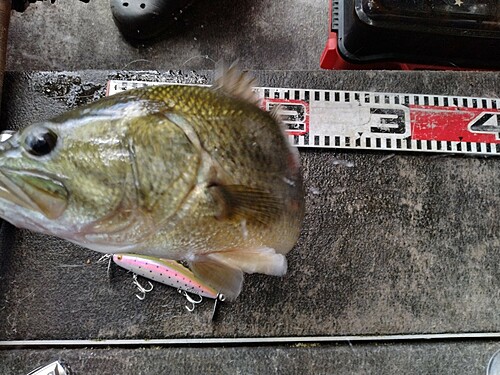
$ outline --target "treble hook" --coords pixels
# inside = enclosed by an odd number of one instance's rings
[[[186,298],[189,303],[191,303],[191,307],[190,308],[187,304],[185,307],[189,312],[193,312],[197,304],[201,303],[203,301],[203,297],[200,295],[198,295],[199,299],[200,300],[194,300],[186,291],[179,289],[178,292]]]
[[[153,284],[149,281],[148,280],[149,285],[149,288],[147,289],[142,286],[137,279],[137,274],[133,274],[133,283],[138,289],[142,295],[136,294],[136,297],[141,301],[145,299],[146,293],[151,292],[153,289]]]
[[[215,317],[217,309],[218,303],[218,301],[224,302],[226,299],[225,295],[221,293],[219,293],[215,299],[214,301],[214,305],[213,307],[211,321],[213,321]]]

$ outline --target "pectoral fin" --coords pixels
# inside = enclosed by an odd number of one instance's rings
[[[241,185],[213,185],[208,188],[210,193],[218,206],[219,212],[217,212],[216,217],[221,220],[235,220],[239,221],[244,220],[249,224],[268,225],[279,218],[282,211],[282,203],[268,192],[261,190]]]

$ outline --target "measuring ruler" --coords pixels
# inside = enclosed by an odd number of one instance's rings
[[[461,154],[490,155],[500,155],[500,99],[435,95],[384,93],[353,91],[324,90],[287,88],[255,87],[255,92],[261,100],[261,107],[268,111],[279,105],[291,144],[298,147],[370,150],[431,152]],[[107,95],[135,88],[169,83],[112,80],[108,82]]]

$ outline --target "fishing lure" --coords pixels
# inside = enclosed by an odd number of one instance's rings
[[[117,265],[134,273],[134,283],[142,294],[142,296],[137,295],[138,298],[142,300],[147,292],[152,291],[152,283],[149,288],[142,287],[137,280],[136,275],[171,286],[177,289],[192,305],[191,307],[186,306],[187,311],[192,312],[197,304],[201,303],[204,297],[213,299],[216,301],[225,301],[225,296],[198,278],[190,270],[174,260],[164,259],[135,254],[113,254],[112,259]],[[200,299],[195,299],[187,293],[196,294]]]

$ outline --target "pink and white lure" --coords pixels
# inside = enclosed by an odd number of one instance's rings
[[[205,297],[217,300],[224,301],[225,296],[194,275],[192,271],[185,267],[181,264],[173,260],[156,258],[137,254],[115,254],[111,257],[115,263],[121,267],[130,271],[135,274],[160,283],[171,286],[179,290],[194,305],[202,301],[193,300],[186,292],[192,293],[201,297]],[[193,311],[189,307],[188,310]]]

